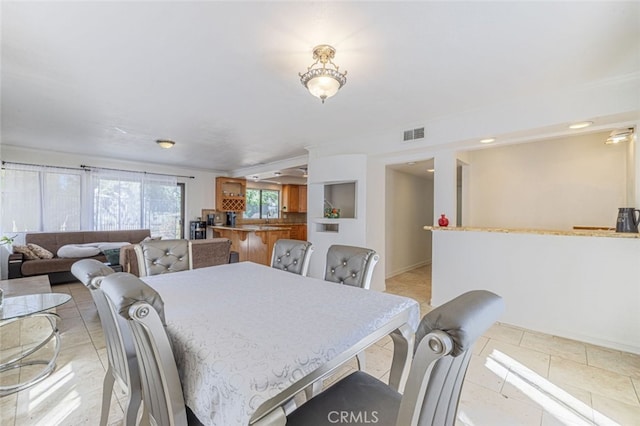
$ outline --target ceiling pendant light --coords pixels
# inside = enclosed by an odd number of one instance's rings
[[[335,49],[328,45],[318,45],[313,50],[313,59],[316,61],[308,67],[307,72],[299,74],[301,82],[309,91],[312,95],[321,99],[323,104],[327,98],[334,96],[343,85],[346,84],[346,76],[347,72],[342,73],[332,60],[335,56]],[[327,64],[331,65],[334,68],[327,68]]]
[[[175,144],[175,142],[171,140],[161,139],[157,140],[156,141],[156,142],[160,147],[164,149],[168,149],[172,148]]]

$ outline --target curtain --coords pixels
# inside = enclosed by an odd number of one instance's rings
[[[77,230],[81,229],[81,217],[82,171],[6,163],[2,170],[1,195],[2,201],[0,227],[3,234],[20,232],[37,231],[54,231]]]
[[[180,237],[181,196],[176,177],[138,172],[119,171],[95,168],[89,171],[50,167],[5,163],[1,172],[0,234],[11,235],[41,231],[49,232],[83,230],[107,230],[150,229],[152,235],[167,238],[176,238]]]
[[[150,228],[152,236],[161,236],[165,238],[175,238],[179,235],[180,203],[176,177],[144,173],[110,170],[97,168],[90,171],[90,186],[93,205],[90,211],[92,228],[98,230],[137,229]]]

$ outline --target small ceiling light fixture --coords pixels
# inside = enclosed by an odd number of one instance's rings
[[[610,135],[605,142],[605,144],[617,144],[621,142],[625,142],[631,140],[634,133],[634,128],[627,128],[623,129],[618,129],[611,132]]]
[[[486,138],[481,140],[480,139],[480,143],[487,144],[495,142],[496,139],[494,138]]]
[[[274,172],[274,175],[276,176],[280,176],[283,174],[280,172]]]
[[[591,121],[583,121],[581,122],[577,122],[570,125],[569,128],[574,130],[576,129],[580,129],[588,127],[592,125],[594,123]]]
[[[160,147],[164,149],[168,149],[172,148],[175,144],[175,142],[171,140],[161,139],[157,140],[156,141],[156,142]]]
[[[312,95],[321,99],[323,104],[328,97],[329,98],[335,95],[342,86],[346,84],[346,71],[340,72],[338,67],[332,60],[335,56],[335,49],[328,45],[319,45],[313,48],[313,58],[315,62],[309,66],[304,74],[299,73],[301,83],[307,88]],[[333,68],[327,68],[327,64],[333,66]]]
[[[435,169],[433,168],[431,168],[426,170],[428,171],[426,172],[433,173],[435,172]]]

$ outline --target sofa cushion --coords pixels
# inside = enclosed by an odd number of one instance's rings
[[[13,245],[12,249],[14,253],[18,253],[23,255],[25,260],[35,260],[40,258],[27,246],[25,245]]]
[[[53,253],[52,253],[48,250],[36,244],[31,243],[27,244],[27,245],[36,256],[41,259],[50,259],[54,257]]]
[[[58,272],[70,272],[72,264],[81,259],[75,258],[54,258],[52,259],[42,259],[30,260],[23,263],[21,267],[21,272],[23,276],[41,275]],[[105,256],[101,254],[92,258],[105,263],[107,260]]]

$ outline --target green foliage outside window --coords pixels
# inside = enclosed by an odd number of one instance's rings
[[[279,217],[279,198],[280,192],[276,190],[256,189],[246,189],[246,209],[243,215],[244,218],[249,219],[271,219]]]

